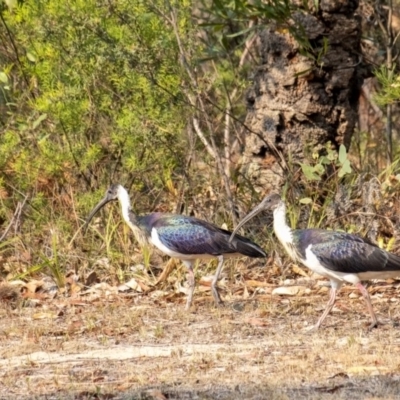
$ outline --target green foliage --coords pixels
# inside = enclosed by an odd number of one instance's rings
[[[209,26],[213,26],[215,30],[223,30],[229,25],[241,24],[245,21],[261,19],[263,21],[271,20],[282,24],[287,23],[293,11],[296,7],[291,1],[285,0],[275,0],[265,1],[257,0],[250,3],[245,0],[237,0],[233,1],[214,1],[205,7],[210,13],[212,18],[208,19],[203,25]],[[252,29],[246,29],[242,29],[231,33],[226,38],[232,38],[246,34]]]
[[[300,164],[302,176],[296,184],[302,188],[300,197],[298,197],[298,192],[292,189],[290,181],[286,186],[285,192],[288,196],[290,205],[288,211],[289,219],[293,227],[298,227],[301,205],[305,205],[309,207],[306,227],[325,227],[323,224],[326,217],[327,210],[330,207],[335,196],[341,189],[344,182],[349,183],[354,177],[347,151],[344,145],[340,146],[337,152],[330,143],[326,143],[325,152],[313,154],[312,157],[314,161],[312,165],[303,163]]]
[[[333,149],[330,143],[328,143],[325,148],[326,148],[326,154],[320,156],[316,154],[316,163],[312,166],[307,164],[301,163],[301,168],[304,175],[307,180],[312,181],[321,181],[326,172],[326,166],[332,167],[337,174],[338,178],[343,178],[346,174],[351,174],[352,170],[350,165],[350,161],[347,157],[347,153],[346,149],[344,145],[340,145],[339,152]]]
[[[179,50],[174,30],[167,20],[172,7],[177,15],[177,29],[184,45],[190,48],[193,55],[200,51],[200,46],[192,46],[196,27],[191,22],[191,3],[186,1],[168,3],[158,0],[143,2],[91,0],[73,0],[69,2],[51,2],[40,0],[33,2],[22,2],[10,7],[1,7],[0,47],[0,209],[0,216],[5,222],[11,219],[18,199],[28,195],[29,200],[25,211],[23,234],[32,233],[36,257],[33,264],[48,267],[60,285],[62,276],[58,273],[61,260],[54,258],[44,260],[42,251],[37,246],[37,237],[42,236],[42,243],[49,248],[54,247],[49,226],[55,223],[62,228],[67,242],[73,237],[82,220],[97,195],[92,188],[104,189],[112,181],[119,181],[130,189],[143,190],[150,194],[150,198],[144,195],[138,210],[149,209],[164,190],[164,176],[179,177],[185,167],[188,147],[186,131],[187,121],[193,111],[185,102],[184,87],[186,75],[179,62]],[[110,235],[107,233],[107,250],[111,254]]]
[[[310,6],[305,2],[300,4],[287,0],[270,0],[266,1],[258,0],[250,2],[243,0],[235,0],[233,1],[219,1],[205,2],[204,9],[206,10],[208,18],[201,25],[210,31],[208,32],[213,32],[214,36],[212,52],[209,52],[210,57],[215,57],[220,56],[221,52],[228,51],[237,45],[238,41],[245,40],[249,38],[256,30],[262,29],[269,24],[273,23],[276,29],[290,32],[300,45],[301,52],[312,59],[319,65],[321,65],[321,60],[328,50],[329,44],[327,39],[323,38],[321,43],[314,49],[304,32],[304,28],[297,18],[293,24],[293,17],[294,13],[311,12]],[[318,10],[318,3],[314,3],[313,9]]]
[[[89,185],[108,182],[116,176],[123,181],[129,173],[139,176],[156,166],[161,170],[171,165],[180,165],[184,159],[185,137],[180,134],[185,124],[184,114],[187,110],[182,102],[176,101],[180,97],[182,72],[177,62],[178,55],[175,37],[163,18],[156,10],[168,9],[164,2],[143,3],[92,1],[76,1],[70,2],[27,2],[9,13],[5,11],[4,16],[22,51],[20,70],[14,72],[13,80],[19,80],[18,74],[26,76],[30,82],[24,93],[16,91],[12,94],[17,101],[24,100],[28,111],[24,116],[14,114],[7,133],[0,138],[0,152],[3,161],[18,178],[14,183],[26,188],[40,176],[47,178],[54,178],[62,182],[70,179],[72,174],[84,176]],[[188,23],[189,8],[181,3],[181,30],[190,31]],[[8,74],[2,70],[0,77],[4,89],[8,83]],[[156,176],[150,177],[156,185],[161,183]]]
[[[304,35],[297,34],[297,39],[301,45],[300,49],[300,53],[314,61],[318,67],[323,67],[323,59],[327,53],[329,49],[329,41],[327,38],[323,37],[321,42],[319,46],[312,47]],[[299,71],[301,72],[296,74],[300,76],[308,71]]]
[[[400,99],[400,75],[396,73],[394,69],[389,69],[385,66],[381,66],[380,68],[375,70],[375,74],[381,86],[381,90],[379,92],[375,97],[377,103],[383,106],[389,104],[398,103]]]

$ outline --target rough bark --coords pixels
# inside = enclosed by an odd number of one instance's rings
[[[278,187],[287,174],[286,168],[281,165],[287,163],[303,162],[305,156],[321,151],[328,141],[337,146],[343,143],[348,147],[357,121],[357,108],[362,82],[360,50],[361,27],[359,17],[354,13],[358,5],[358,0],[320,0],[318,11],[313,14],[298,13],[292,18],[297,23],[301,23],[305,34],[314,50],[313,57],[302,55],[299,43],[288,32],[270,28],[261,33],[261,64],[254,76],[254,83],[247,96],[248,110],[245,124],[249,129],[246,134],[246,143],[243,160],[246,176],[265,189]],[[327,41],[327,51],[323,52],[324,40]]]

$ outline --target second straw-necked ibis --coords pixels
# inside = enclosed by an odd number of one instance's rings
[[[334,306],[337,292],[344,282],[352,283],[359,289],[365,300],[372,321],[370,328],[377,327],[377,319],[372,307],[370,297],[366,288],[362,285],[361,281],[371,279],[378,279],[400,276],[400,257],[384,250],[368,240],[354,234],[318,229],[291,229],[286,223],[286,205],[279,195],[274,193],[267,196],[246,216],[239,223],[231,235],[236,233],[238,229],[258,213],[264,210],[273,210],[273,225],[275,234],[290,256],[296,261],[300,262],[313,271],[328,278],[331,284],[331,292],[329,302],[314,328],[318,329]]]
[[[196,259],[218,259],[217,269],[211,285],[213,297],[217,305],[223,304],[217,289],[217,284],[223,265],[224,259],[232,257],[245,256],[257,258],[266,257],[266,253],[255,243],[241,235],[234,235],[230,240],[231,232],[220,228],[209,222],[185,215],[169,214],[157,212],[142,216],[136,215],[132,210],[129,195],[126,189],[119,184],[113,184],[108,189],[103,199],[93,209],[87,219],[85,227],[89,224],[94,215],[105,205],[111,201],[119,200],[123,218],[132,230],[137,240],[142,244],[149,243],[153,245],[166,255],[180,259],[188,269],[189,275],[189,292],[186,305],[186,309],[190,308],[195,287],[195,282],[193,266]]]

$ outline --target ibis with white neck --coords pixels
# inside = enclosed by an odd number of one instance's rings
[[[217,289],[217,284],[225,258],[245,256],[256,258],[266,257],[266,253],[256,244],[243,236],[234,235],[230,241],[231,232],[220,228],[209,222],[188,216],[162,213],[157,212],[142,216],[136,215],[132,210],[129,195],[125,188],[119,184],[113,184],[108,189],[103,199],[93,209],[87,219],[85,227],[89,224],[94,215],[109,202],[118,200],[120,204],[123,218],[132,230],[136,238],[141,245],[148,243],[153,245],[166,255],[180,259],[188,269],[189,277],[189,292],[186,305],[186,309],[190,308],[195,287],[195,282],[193,266],[196,259],[218,259],[217,269],[211,285],[213,297],[217,305],[223,304]]]
[[[313,271],[328,278],[331,284],[330,298],[324,311],[314,328],[318,329],[334,306],[337,292],[344,282],[352,283],[358,288],[365,300],[372,321],[370,328],[376,327],[378,322],[372,307],[370,297],[367,290],[360,281],[371,279],[381,279],[400,276],[400,257],[380,248],[369,240],[353,234],[319,229],[291,229],[286,223],[286,205],[278,194],[270,194],[246,216],[238,224],[232,234],[232,239],[238,229],[262,210],[273,210],[274,220],[273,224],[275,234],[293,260],[300,262]]]

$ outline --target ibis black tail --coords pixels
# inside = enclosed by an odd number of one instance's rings
[[[259,246],[251,240],[239,235],[235,235],[231,240],[230,244],[237,252],[249,257],[257,258],[266,257],[267,255],[265,251]]]
[[[399,271],[399,277],[400,275],[400,258],[399,256],[392,253],[388,253],[387,251],[388,258],[387,263],[384,265],[383,266],[382,270],[385,271]]]

